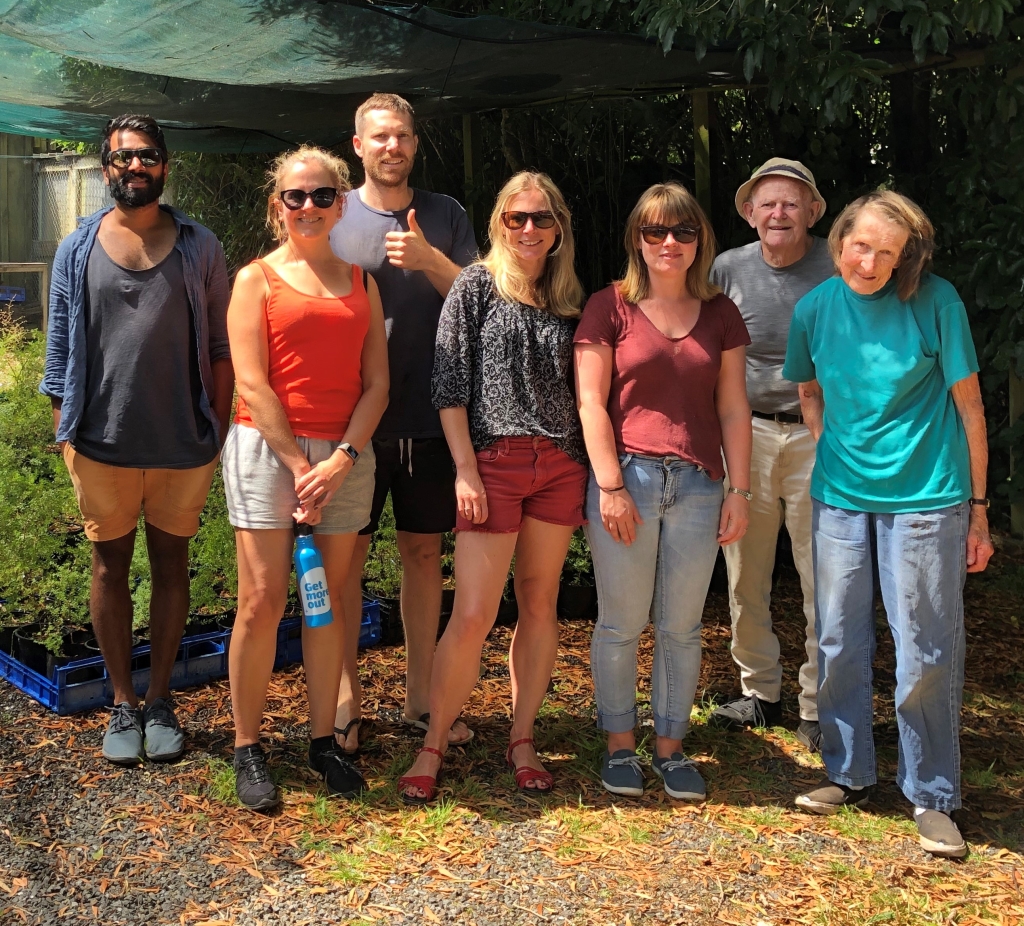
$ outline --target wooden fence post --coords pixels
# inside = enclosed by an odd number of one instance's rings
[[[709,117],[709,102],[707,90],[697,90],[692,93],[693,133],[696,198],[710,220],[711,216],[711,179]]]

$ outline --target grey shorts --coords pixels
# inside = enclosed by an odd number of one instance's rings
[[[292,474],[272,450],[256,428],[232,423],[221,455],[229,522],[238,529],[288,529],[293,525],[292,512],[299,506]],[[375,461],[372,445],[368,442],[355,465],[322,513],[321,522],[312,528],[315,534],[356,533],[368,524],[374,488]],[[312,466],[327,459],[337,448],[340,442],[297,436],[296,441]]]

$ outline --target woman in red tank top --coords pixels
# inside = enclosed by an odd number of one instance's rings
[[[333,733],[337,694],[346,650],[354,661],[361,615],[343,613],[342,594],[358,530],[368,523],[375,468],[370,439],[388,402],[387,344],[381,303],[374,280],[332,253],[327,235],[343,213],[344,192],[351,188],[345,163],[321,149],[305,147],[278,158],[271,173],[275,188],[268,205],[268,222],[280,243],[277,249],[238,272],[228,312],[229,336],[238,389],[238,411],[223,452],[225,486],[230,520],[235,529],[238,563],[238,606],[228,659],[235,730],[235,772],[239,801],[254,810],[268,809],[279,801],[258,741],[275,651],[277,627],[287,602],[294,523],[311,525],[323,558],[334,621],[312,629],[303,622],[302,635],[311,727],[309,766],[325,779],[329,793],[352,796],[364,787],[362,776],[337,745]]]

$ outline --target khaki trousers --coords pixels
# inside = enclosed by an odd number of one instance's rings
[[[732,630],[732,656],[740,669],[742,693],[773,702],[780,701],[782,676],[779,639],[773,631],[770,607],[772,578],[778,534],[784,519],[792,544],[794,560],[801,582],[804,604],[806,657],[799,671],[799,712],[802,719],[817,720],[817,669],[818,647],[815,632],[814,588],[811,539],[812,502],[809,493],[811,475],[815,459],[815,442],[804,424],[786,424],[754,417],[752,421],[752,439],[750,524],[743,539],[724,548],[729,577]]]

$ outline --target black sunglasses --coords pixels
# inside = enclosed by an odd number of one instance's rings
[[[699,227],[681,223],[674,226],[668,226],[660,224],[641,226],[640,231],[642,238],[647,244],[654,245],[662,243],[667,237],[670,232],[678,243],[687,244],[696,241],[699,235]]]
[[[322,187],[311,191],[306,191],[299,189],[289,189],[280,191],[278,195],[283,204],[290,210],[297,210],[303,207],[308,199],[312,200],[313,207],[324,209],[328,208],[334,204],[338,194],[336,188]]]
[[[554,216],[550,211],[530,212],[512,211],[514,212],[502,212],[501,217],[504,226],[515,231],[524,227],[528,220],[532,219],[535,228],[546,229],[552,228],[557,223]]]
[[[133,160],[137,157],[142,165],[148,169],[164,162],[163,152],[157,147],[148,147],[136,149],[124,148],[111,151],[108,156],[108,163],[119,169],[125,169],[129,167]]]

